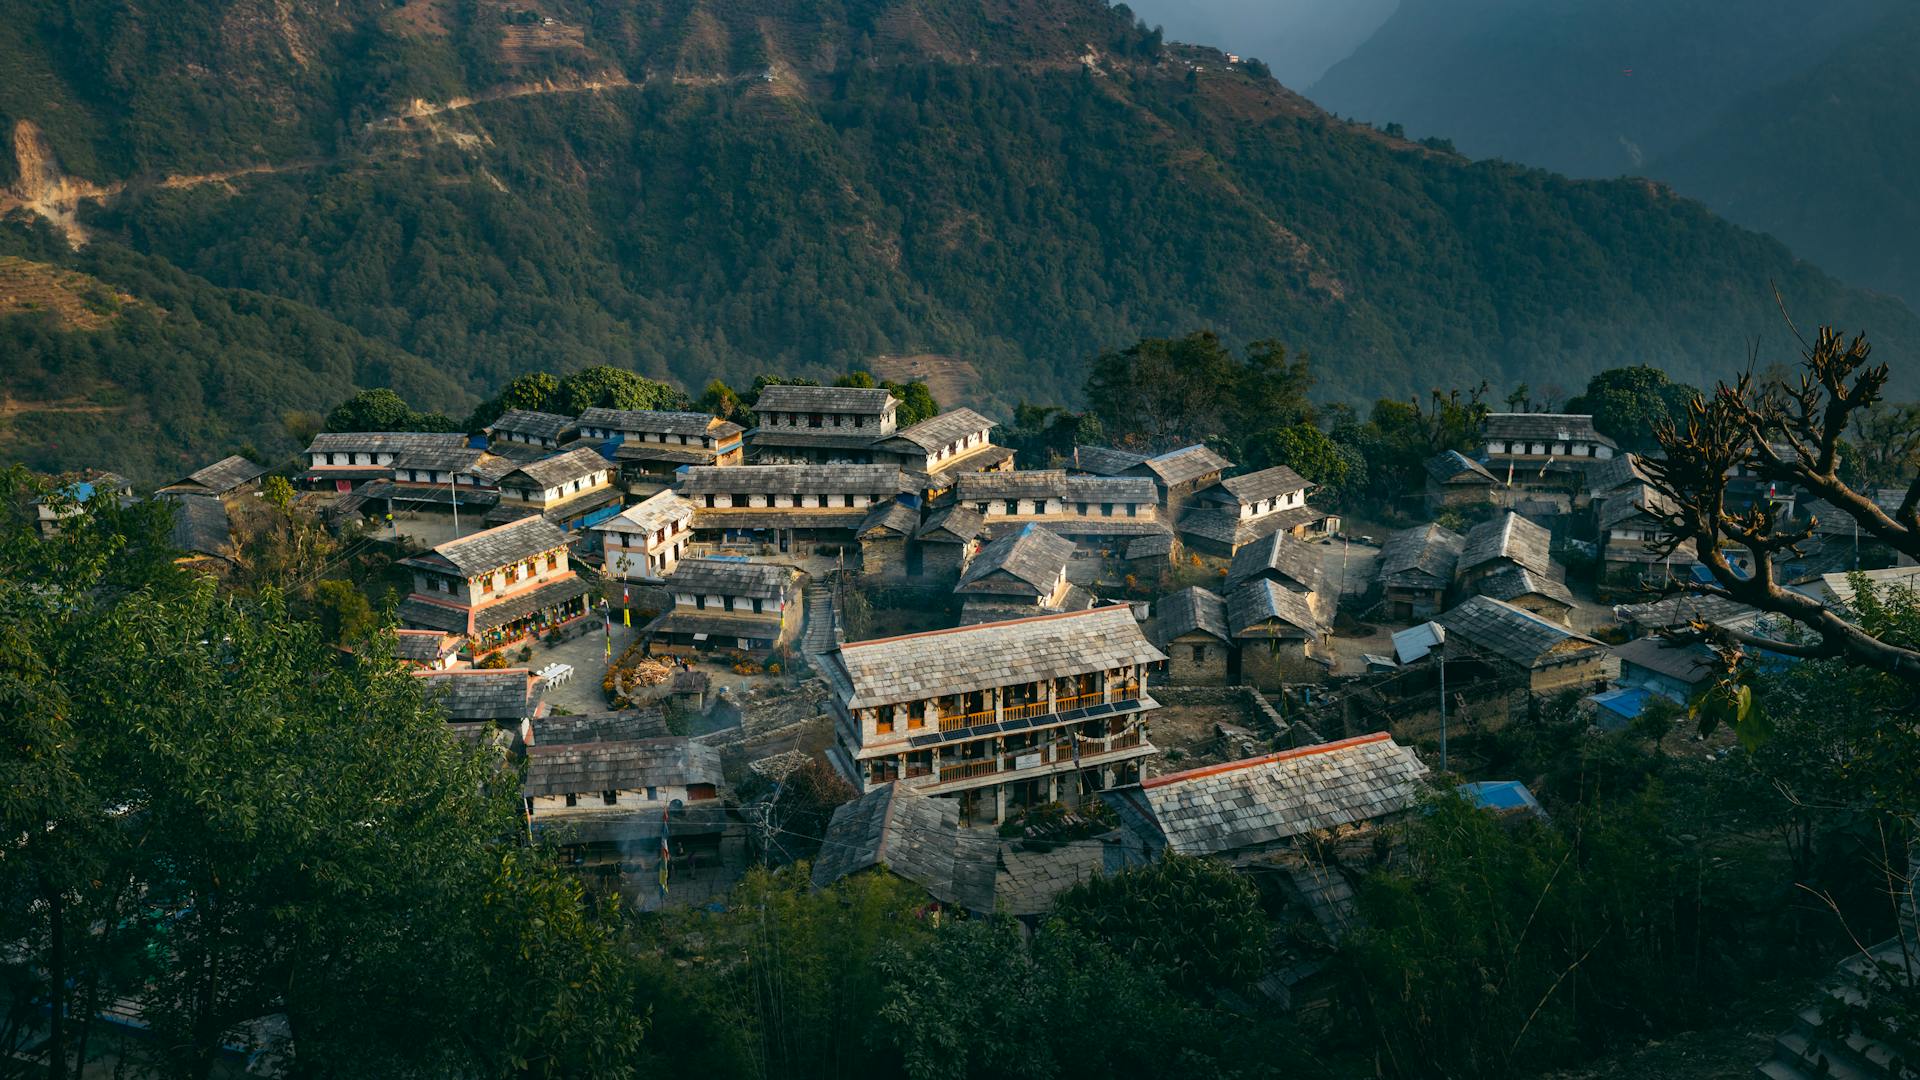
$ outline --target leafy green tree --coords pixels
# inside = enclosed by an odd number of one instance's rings
[[[1366,482],[1366,459],[1356,448],[1336,441],[1312,424],[1297,424],[1290,427],[1266,431],[1248,440],[1246,446],[1247,465],[1255,469],[1284,464],[1318,486],[1322,501],[1337,501],[1350,492],[1363,488]]]
[[[1085,389],[1089,404],[1110,437],[1120,444],[1158,448],[1200,441],[1216,445],[1233,457],[1246,433],[1310,422],[1314,412],[1307,396],[1314,379],[1305,358],[1290,359],[1282,346],[1273,342],[1256,342],[1238,359],[1213,332],[1199,332],[1180,339],[1144,339],[1126,349],[1102,353],[1092,360]]]
[[[697,405],[700,410],[724,420],[734,420],[744,407],[740,395],[722,380],[714,379],[708,383]]]
[[[1596,428],[1619,443],[1623,448],[1643,453],[1656,449],[1658,445],[1654,435],[1658,425],[1671,422],[1684,415],[1688,404],[1700,397],[1698,388],[1673,382],[1663,370],[1650,366],[1638,365],[1601,371],[1590,379],[1584,392],[1567,402],[1566,412],[1593,414]]]
[[[863,370],[859,370],[835,378],[832,385],[837,387],[860,388],[874,388],[878,385],[870,373]]]
[[[470,431],[479,431],[491,424],[506,412],[514,409],[542,411],[558,404],[561,381],[549,372],[539,371],[521,375],[508,382],[499,393],[477,406],[467,419],[465,427]]]
[[[53,1018],[49,1076],[66,1077],[100,1007],[121,998],[136,1004],[166,1075],[206,1077],[219,1053],[256,1021],[284,1016],[300,1073],[411,1076],[627,1075],[645,1020],[631,1009],[633,964],[614,929],[587,915],[577,886],[544,856],[517,848],[518,801],[492,760],[451,740],[419,680],[377,658],[347,663],[314,622],[298,619],[270,590],[257,600],[233,597],[175,566],[165,550],[169,516],[159,503],[124,510],[100,500],[50,540],[19,524],[0,533],[0,572],[14,587],[0,591],[0,694],[6,738],[0,749],[0,826],[19,839],[0,863],[0,926],[7,934],[6,982]]]
[[[343,645],[361,641],[378,626],[377,616],[363,592],[350,581],[326,579],[314,585],[314,599],[322,631],[331,640]]]
[[[938,415],[940,407],[925,383],[916,380],[903,384],[891,382],[883,384],[900,403],[897,412],[897,422],[900,427],[907,427]]]
[[[331,410],[325,419],[326,431],[408,431],[414,411],[401,396],[389,388],[375,388],[360,391]]]
[[[1191,990],[1209,986],[1242,986],[1264,971],[1270,927],[1261,909],[1257,890],[1244,874],[1217,860],[1169,854],[1148,865],[1090,879],[1059,895],[1051,915],[1065,926],[1108,945],[1130,961],[1158,972],[1173,986]]]
[[[634,410],[647,410],[684,408],[687,403],[684,394],[669,385],[644,378],[631,371],[604,365],[582,369],[561,379],[553,403],[561,414],[574,415],[594,407]]]

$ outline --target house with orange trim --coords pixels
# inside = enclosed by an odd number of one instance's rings
[[[413,572],[414,590],[400,605],[398,614],[403,627],[465,635],[473,655],[556,629],[588,614],[590,586],[576,575],[569,562],[567,534],[546,519],[536,515],[441,544],[430,551],[399,562]]]

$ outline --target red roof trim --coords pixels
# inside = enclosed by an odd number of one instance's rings
[[[1172,783],[1188,781],[1259,765],[1301,758],[1356,746],[1391,740],[1390,733],[1380,732],[1362,736],[1215,765],[1202,767],[1182,772],[1153,777],[1142,782],[1141,788],[1153,788]]]

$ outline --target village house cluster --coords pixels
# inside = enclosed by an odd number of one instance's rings
[[[1622,725],[1659,698],[1684,705],[1716,674],[1711,652],[1666,641],[1660,632],[1700,621],[1770,633],[1760,613],[1682,589],[1703,573],[1692,553],[1662,542],[1663,504],[1644,460],[1599,433],[1587,415],[1491,413],[1476,448],[1435,454],[1413,499],[1429,519],[1363,544],[1369,570],[1349,581],[1350,536],[1287,465],[1245,471],[1205,444],[1150,453],[1086,444],[1033,469],[993,442],[994,421],[963,406],[902,428],[886,389],[771,385],[759,396],[755,428],[699,412],[590,409],[576,416],[513,409],[479,433],[329,432],[313,438],[292,481],[326,504],[330,520],[433,522],[444,538],[398,560],[411,585],[399,608],[393,655],[426,683],[458,737],[501,754],[503,782],[519,784],[529,830],[564,846],[583,870],[616,885],[638,870],[658,874],[666,903],[666,864],[718,867],[782,847],[754,806],[737,804],[716,745],[672,730],[668,715],[702,714],[718,699],[706,661],[743,673],[798,663],[818,688],[809,705],[829,733],[821,757],[857,794],[834,813],[812,873],[819,884],[880,867],[921,884],[940,905],[1037,917],[1063,887],[1167,851],[1211,855],[1278,873],[1289,895],[1335,936],[1351,913],[1351,872],[1377,856],[1378,826],[1408,811],[1433,775],[1412,744],[1431,742],[1433,706],[1491,694],[1520,709],[1572,691],[1595,724]],[[634,626],[638,649],[674,672],[644,696],[606,682],[617,709],[556,711],[548,699],[568,679],[602,674],[528,660],[534,648],[619,622]],[[235,501],[258,496],[266,469],[234,456],[157,489],[178,505],[176,543],[192,558],[224,558]],[[1843,571],[1862,565],[1858,538],[1828,526],[1781,571],[1783,579],[1836,606],[1852,599]],[[1247,702],[1247,725],[1218,723],[1210,740],[1156,741],[1154,726],[1200,702]],[[77,478],[36,512],[48,532],[90,498],[132,499],[132,484],[104,472]],[[844,605],[878,598],[922,620],[912,631],[848,636]],[[1056,807],[1078,825],[1038,848],[991,830],[1043,818]],[[1734,475],[1735,492],[1790,514],[1816,514],[1792,493]],[[1472,789],[1489,806],[1527,807],[1525,788],[1497,796]],[[1379,633],[1378,650],[1357,656],[1341,637]],[[1322,858],[1329,842],[1352,849],[1337,871]]]

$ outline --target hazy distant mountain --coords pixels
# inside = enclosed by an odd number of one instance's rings
[[[958,355],[979,371],[966,402],[1005,412],[1017,401],[1075,401],[1089,354],[1151,336],[1213,327],[1235,344],[1271,337],[1316,355],[1324,394],[1350,400],[1490,382],[1574,391],[1599,368],[1652,362],[1684,381],[1710,380],[1744,360],[1749,341],[1785,344],[1769,290],[1775,283],[1803,310],[1870,331],[1890,359],[1920,345],[1920,319],[1898,302],[1843,286],[1778,245],[1645,181],[1580,182],[1502,163],[1479,163],[1334,119],[1276,83],[1219,65],[1215,53],[1166,46],[1101,0],[599,0],[538,0],[538,7],[459,0],[360,0],[288,5],[278,0],[176,0],[163,6],[21,0],[0,31],[0,120],[28,152],[0,166],[0,252],[21,284],[0,291],[0,448],[40,463],[108,463],[142,439],[195,451],[244,437],[266,452],[289,448],[280,413],[385,379],[421,403],[454,405],[521,372],[612,363],[692,388],[773,371],[825,377],[894,353]],[[23,223],[48,214],[91,238],[77,253]],[[153,414],[159,433],[100,418]]]
[[[1633,174],[1705,133],[1725,109],[1746,95],[1808,70],[1883,14],[1909,0],[1405,0],[1377,32],[1310,87],[1309,96],[1330,111],[1376,123],[1401,122],[1412,136],[1444,135],[1471,156],[1497,156],[1581,176]]]
[[[1775,234],[1801,253],[1842,276],[1920,302],[1920,122],[1920,8],[1905,4],[1893,15],[1863,31],[1812,69],[1739,100],[1696,140],[1651,164],[1648,170],[1738,222]]]
[[[1149,23],[1163,25],[1172,39],[1212,46],[1265,61],[1280,81],[1293,88],[1305,88],[1356,48],[1386,21],[1400,0],[1130,0],[1132,11]]]

